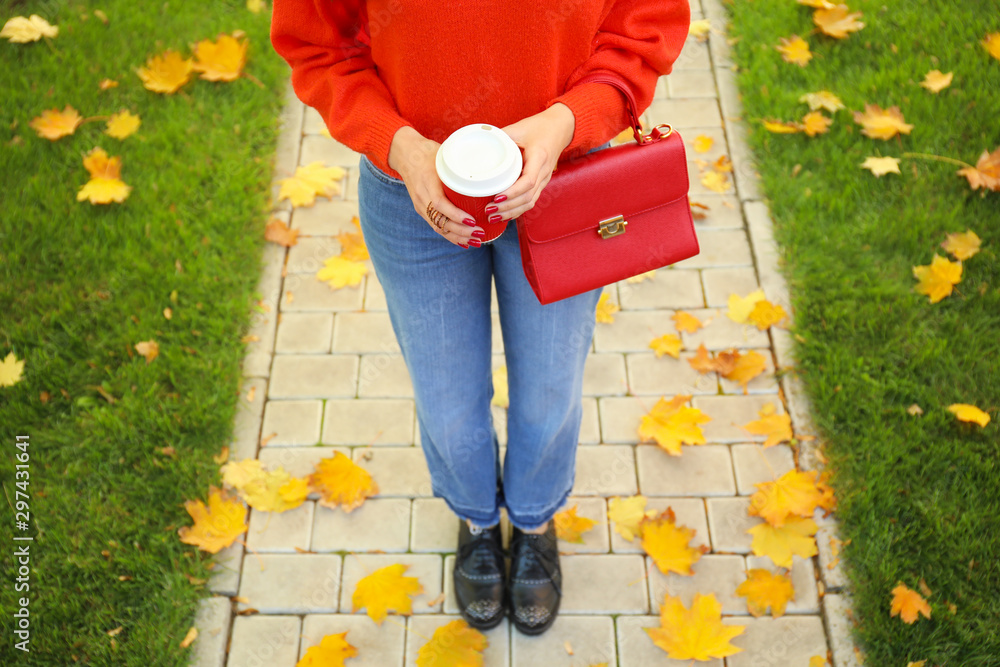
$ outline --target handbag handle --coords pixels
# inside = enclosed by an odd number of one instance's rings
[[[660,124],[654,127],[649,135],[644,135],[634,95],[629,87],[620,75],[606,70],[587,75],[580,79],[575,85],[592,82],[608,84],[616,88],[624,95],[626,102],[626,109],[630,118],[630,125],[636,144],[643,145],[653,143],[670,135],[674,131],[670,124]]]

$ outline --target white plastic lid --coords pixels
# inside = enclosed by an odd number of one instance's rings
[[[441,181],[452,190],[463,195],[475,197],[494,196],[512,185],[520,175],[522,167],[522,158],[519,148],[507,134],[497,127],[487,124],[473,124],[458,129],[443,142],[436,155],[436,169]]]

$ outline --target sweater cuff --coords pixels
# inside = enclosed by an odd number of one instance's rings
[[[389,153],[393,137],[400,128],[411,125],[394,111],[386,111],[371,115],[367,121],[371,134],[371,142],[366,153],[372,163],[392,178],[402,180],[401,175],[389,167]]]
[[[610,85],[597,82],[589,82],[572,88],[562,95],[550,101],[547,106],[560,102],[568,106],[575,116],[575,126],[573,138],[563,153],[566,157],[582,154],[610,140],[629,125],[625,100],[620,91]]]

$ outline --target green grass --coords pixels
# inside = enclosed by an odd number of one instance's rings
[[[1000,661],[1000,460],[1000,193],[973,193],[954,165],[903,158],[900,174],[876,178],[858,167],[867,156],[901,156],[905,152],[931,153],[974,163],[983,150],[1000,147],[1000,64],[978,44],[987,33],[1000,30],[1000,2],[932,0],[893,3],[853,0],[851,9],[864,12],[865,29],[841,41],[813,33],[812,11],[789,0],[756,0],[729,3],[744,112],[782,252],[796,317],[798,371],[804,377],[835,477],[842,537],[851,541],[844,554],[855,597],[857,627],[871,666],[897,667],[926,658],[928,665],[987,666]],[[983,240],[983,251],[964,263],[964,275],[954,294],[937,304],[914,292],[913,266],[929,264],[946,234],[973,229]],[[823,88],[840,95],[848,109],[837,112],[829,135],[772,135],[763,129],[760,119],[799,120],[808,109],[798,97]],[[867,103],[900,107],[913,133],[885,142],[864,137],[850,115]],[[890,592],[899,580],[915,589],[922,578],[931,589],[932,618],[907,625],[889,615]],[[805,69],[783,62],[773,46],[792,33],[806,37],[815,56]],[[945,408],[952,403],[973,403],[992,414],[988,428],[958,423]],[[930,69],[955,72],[952,86],[935,96],[917,85]],[[924,409],[921,417],[906,413],[913,403]]]
[[[229,442],[240,378],[241,342],[255,298],[275,141],[286,68],[270,47],[268,16],[248,13],[244,1],[151,3],[111,0],[99,2],[0,2],[0,20],[37,12],[61,29],[55,40],[25,45],[0,43],[0,88],[3,92],[0,150],[0,358],[12,351],[26,363],[23,381],[0,390],[0,474],[12,502],[15,435],[30,435],[30,502],[32,529],[31,654],[14,650],[10,620],[20,593],[14,593],[15,564],[7,554],[0,561],[3,629],[0,665],[185,665],[187,652],[178,647],[206,590],[185,577],[207,578],[211,557],[179,542],[176,528],[191,523],[181,504],[186,498],[205,498],[219,467],[210,458]],[[246,31],[250,44],[247,69],[264,87],[244,78],[230,84],[192,80],[175,96],[146,92],[134,71],[149,56],[170,47],[189,54],[191,43],[237,29]],[[84,123],[75,134],[52,143],[38,137],[27,124],[44,110],[71,104],[84,116],[106,115],[127,107],[143,119],[138,133],[122,141],[103,135],[104,122]],[[96,145],[123,157],[122,179],[134,188],[125,203],[95,206],[74,197],[88,178],[81,157]],[[0,515],[5,555],[13,550],[13,510],[5,501]],[[157,340],[161,355],[149,364],[133,350],[135,342]],[[101,92],[97,84],[107,76],[120,86]],[[109,17],[107,26],[91,13],[99,8]],[[158,451],[168,445],[177,452],[172,458]],[[105,633],[123,627],[114,639]]]

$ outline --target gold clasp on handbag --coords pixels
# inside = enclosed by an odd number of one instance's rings
[[[600,221],[598,231],[602,238],[605,239],[622,234],[626,231],[627,222],[622,214],[614,217]]]

